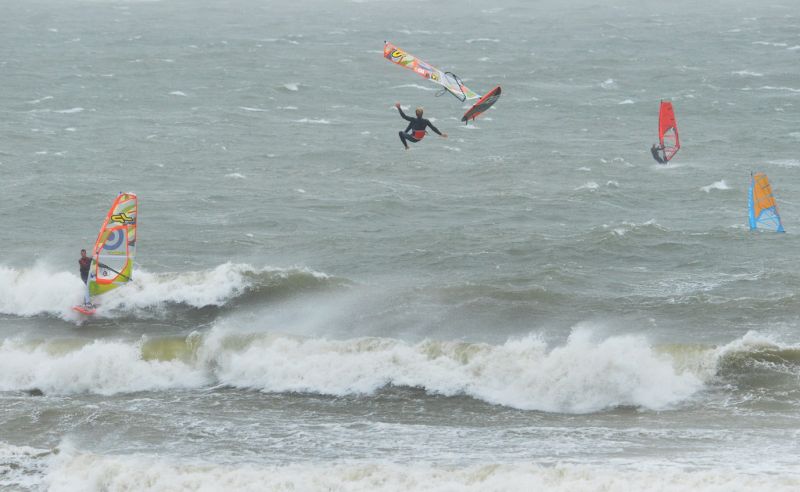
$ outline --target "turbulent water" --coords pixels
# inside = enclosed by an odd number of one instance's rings
[[[338,490],[345,491],[466,490],[608,490],[800,490],[800,262],[800,156],[800,17],[794,1],[562,2],[386,1],[4,0],[0,26],[0,490]],[[91,247],[106,211],[119,191],[136,192],[140,201],[136,268],[132,284],[102,296],[97,316],[87,320],[69,309],[83,298],[77,262],[79,249]],[[381,59],[384,39],[458,75],[477,93],[501,84],[504,94],[494,108],[468,127],[458,120],[469,105],[436,93],[436,86]],[[769,174],[788,233],[750,232],[746,224],[746,191],[751,170]],[[656,165],[651,156],[660,98],[674,101],[683,147],[670,165]],[[393,106],[398,101],[411,110],[420,104],[449,139],[430,135],[405,153],[396,134],[405,126]]]

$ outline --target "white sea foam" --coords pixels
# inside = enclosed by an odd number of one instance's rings
[[[105,394],[206,386],[216,384],[268,392],[304,392],[338,396],[369,395],[388,385],[423,388],[427,393],[451,396],[466,395],[494,404],[521,409],[584,414],[624,405],[659,410],[679,405],[703,386],[703,375],[677,370],[668,356],[658,353],[641,337],[626,336],[598,339],[588,329],[577,328],[564,345],[552,347],[534,335],[497,345],[429,340],[413,344],[389,338],[367,338],[332,340],[263,333],[239,332],[232,328],[215,328],[204,334],[187,337],[184,356],[169,360],[145,360],[142,349],[145,338],[135,341],[36,341],[7,339],[0,346],[0,390],[10,391],[37,388],[48,393],[67,394],[87,392]]]
[[[187,97],[187,94],[181,91],[173,91],[168,94],[182,97]]]
[[[414,88],[423,90],[428,91],[436,91],[441,90],[432,87],[424,86],[417,84],[402,84],[404,85],[393,86],[392,89],[403,88]]]
[[[30,316],[43,314],[60,315],[66,315],[71,306],[81,302],[85,286],[78,275],[65,272],[53,272],[51,268],[43,263],[37,263],[33,267],[19,270],[4,266],[0,266],[0,313],[21,316]]]
[[[616,87],[616,83],[613,79],[609,78],[600,84],[602,88],[607,89],[613,88]]]
[[[189,272],[153,274],[142,269],[137,269],[134,280],[124,287],[110,291],[97,300],[100,305],[98,315],[111,317],[144,309],[158,308],[168,303],[182,304],[198,308],[209,306],[220,306],[249,289],[253,284],[255,276],[264,273],[281,276],[285,276],[298,271],[319,278],[326,278],[325,274],[306,269],[257,268],[244,264],[225,263],[209,270]],[[82,302],[85,287],[77,273],[57,271],[43,263],[37,263],[32,267],[18,270],[10,267],[0,266],[0,313],[22,316],[54,315],[71,320],[79,320],[79,316],[71,310],[71,306]]]
[[[321,124],[325,124],[326,125],[331,124],[331,121],[324,119],[315,119],[303,118],[299,120],[296,121],[299,123]]]
[[[771,160],[767,161],[768,164],[777,165],[775,166],[783,167],[792,168],[800,166],[800,160],[796,159],[778,159],[776,160]]]
[[[496,345],[427,341],[412,345],[394,339],[373,338],[338,341],[284,337],[264,337],[253,340],[247,347],[236,351],[226,349],[228,336],[224,330],[211,331],[199,351],[198,358],[215,367],[218,380],[227,385],[273,392],[306,392],[336,395],[369,394],[387,385],[419,387],[432,394],[453,395],[466,394],[488,402],[523,409],[578,413],[591,412],[622,405],[639,406],[652,409],[662,409],[683,401],[703,385],[693,374],[676,372],[668,360],[657,356],[644,339],[625,336],[596,341],[590,331],[577,329],[565,345],[551,349],[538,337],[532,336]]]
[[[788,87],[786,86],[763,86],[759,88],[763,90],[785,91],[796,93],[800,93],[800,89]]]
[[[730,72],[735,75],[753,77],[763,77],[763,73],[754,72],[746,70],[741,70],[739,71],[738,71]]]
[[[709,185],[701,187],[700,189],[708,194],[712,190],[727,190],[731,188],[726,184],[725,180],[721,180],[713,183]]]
[[[140,269],[136,273],[135,279],[123,288],[110,291],[101,297],[99,313],[110,315],[113,310],[128,312],[140,309],[162,306],[166,303],[183,304],[198,308],[209,306],[222,306],[228,301],[238,296],[251,287],[253,280],[252,274],[267,271],[255,269],[249,265],[226,263],[213,269],[191,272],[154,274]]]
[[[239,109],[241,109],[245,111],[254,112],[267,112],[270,110],[266,109],[250,107],[246,107],[240,106]]]
[[[52,492],[131,492],[164,490],[175,491],[301,491],[334,490],[344,492],[387,492],[417,490],[436,492],[495,492],[511,490],[545,490],[553,492],[623,491],[662,492],[684,491],[711,492],[749,492],[755,490],[782,492],[796,491],[800,485],[800,477],[794,474],[749,473],[736,468],[693,469],[685,466],[647,466],[631,467],[608,465],[588,465],[565,463],[546,465],[528,462],[510,463],[491,462],[464,466],[438,466],[422,462],[400,464],[383,462],[301,463],[288,465],[222,464],[152,456],[132,455],[113,456],[80,452],[67,445],[61,445],[59,453],[47,456],[47,474],[42,479],[42,485]]]
[[[286,83],[282,86],[287,90],[295,92],[295,91],[299,91],[299,83]]]
[[[73,108],[66,109],[62,110],[57,110],[52,112],[58,113],[65,114],[70,114],[79,113],[84,111],[84,108],[80,107],[75,107]]]
[[[139,343],[116,342],[99,340],[77,347],[56,342],[36,344],[22,340],[5,339],[0,346],[0,391],[38,389],[49,394],[71,394],[87,392],[108,395],[146,390],[158,390],[204,386],[209,381],[202,369],[176,360],[169,361],[143,360]]]
[[[466,40],[467,45],[468,44],[486,42],[495,43],[499,43],[500,41],[499,39],[491,38],[476,38],[474,39],[470,39]]]
[[[760,45],[776,47],[787,47],[788,45],[787,43],[779,42],[757,41],[751,43],[754,45]]]
[[[46,96],[39,99],[38,99],[27,101],[28,104],[38,104],[44,101],[53,99],[53,96]]]
[[[573,189],[576,191],[583,190],[588,190],[593,191],[598,189],[599,187],[598,183],[597,183],[593,181],[589,181],[580,186],[579,186]]]
[[[635,102],[631,99],[627,99],[617,103],[620,105],[625,105],[634,104]]]
[[[236,172],[238,173],[230,173],[225,175],[225,177],[235,179],[246,179],[246,178],[243,174]]]

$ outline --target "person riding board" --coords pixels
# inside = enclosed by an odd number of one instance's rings
[[[87,285],[92,258],[87,256],[87,252],[85,249],[81,249],[80,253],[81,255],[79,262],[80,275],[83,282]]]
[[[91,306],[93,307],[89,294],[88,285],[88,278],[90,273],[90,269],[92,262],[92,258],[87,256],[87,252],[83,248],[80,252],[81,256],[79,260],[79,266],[81,278],[82,280],[87,286],[84,296],[84,305],[88,307]]]
[[[407,151],[409,148],[407,141],[414,143],[419,142],[427,134],[426,130],[429,126],[430,129],[444,138],[447,138],[447,134],[439,131],[429,120],[422,117],[423,113],[423,108],[419,107],[415,110],[416,118],[408,117],[403,111],[399,102],[394,105],[398,110],[402,118],[409,122],[405,131],[399,131],[399,137]]]
[[[662,163],[662,164],[667,162],[666,158],[665,154],[663,158],[659,153],[659,152],[663,152],[664,148],[661,146],[657,146],[653,144],[650,150],[654,158],[658,163]]]

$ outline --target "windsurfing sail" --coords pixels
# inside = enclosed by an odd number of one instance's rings
[[[669,162],[680,149],[680,143],[677,125],[672,103],[668,101],[661,101],[659,115],[659,140],[660,146],[663,150],[665,162]]]
[[[137,225],[138,203],[137,196],[132,193],[120,193],[112,205],[102,225],[93,249],[92,260],[88,283],[89,294],[93,296],[102,294],[121,286],[132,280],[134,256],[137,236]]]
[[[458,76],[450,72],[445,72],[408,53],[389,42],[385,42],[384,49],[384,57],[391,62],[399,66],[406,68],[431,81],[443,87],[443,91],[448,92],[463,102],[467,100],[481,97],[463,84]]]
[[[776,232],[785,232],[782,223],[767,175],[761,172],[751,174],[751,179],[748,198],[749,218],[749,225],[751,230],[755,230],[760,226],[764,228],[772,229]]]
[[[406,52],[389,42],[384,43],[384,58],[397,65],[406,68],[444,88],[436,95],[441,95],[446,92],[450,93],[462,102],[473,99],[480,99],[463,116],[461,121],[468,123],[484,112],[497,102],[502,91],[499,86],[485,95],[481,96],[465,86],[459,77],[455,73],[443,71]]]

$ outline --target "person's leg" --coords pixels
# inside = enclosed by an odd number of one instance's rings
[[[400,139],[404,146],[407,151],[409,148],[407,144],[407,142],[417,143],[419,140],[408,134],[400,130],[399,135]]]
[[[399,132],[399,137],[405,149],[408,150],[407,139],[407,135],[402,131]]]

